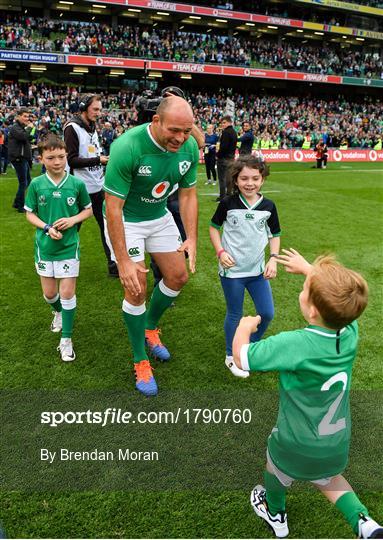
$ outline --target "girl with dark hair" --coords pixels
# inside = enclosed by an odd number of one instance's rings
[[[266,163],[260,158],[251,155],[238,158],[232,165],[228,189],[229,193],[219,204],[210,224],[210,239],[216,251],[219,262],[219,273],[227,307],[227,311],[224,326],[226,341],[226,365],[237,377],[247,377],[248,373],[238,368],[233,362],[232,343],[237,326],[242,316],[245,290],[249,292],[258,313],[261,317],[261,322],[257,330],[251,337],[251,342],[260,340],[274,316],[273,298],[269,280],[275,278],[277,273],[277,258],[280,246],[280,227],[277,211],[274,203],[262,195],[260,191],[265,179],[269,174],[269,169]],[[265,250],[268,244],[270,249],[269,260],[265,262]],[[223,225],[222,237],[219,231]]]

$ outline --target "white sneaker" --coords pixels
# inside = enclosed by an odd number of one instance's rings
[[[76,357],[75,353],[73,349],[72,342],[71,338],[62,338],[59,345],[56,349],[60,352],[62,361],[67,362],[73,361]]]
[[[216,182],[212,182],[212,185],[215,186],[216,186]]]
[[[233,356],[226,356],[225,361],[226,366],[227,366],[234,376],[242,378],[246,378],[249,377],[249,372],[241,369],[237,367],[233,359]]]
[[[250,497],[250,501],[255,513],[267,523],[274,533],[277,538],[284,538],[288,536],[289,532],[287,521],[287,516],[286,512],[280,512],[273,516],[269,511],[267,507],[266,496],[266,492],[263,486],[257,485],[252,491]]]
[[[52,332],[57,333],[61,331],[62,329],[62,312],[59,312],[53,311],[54,317],[52,321],[51,326],[50,328]]]
[[[206,180],[205,185],[210,185],[211,183],[211,181],[207,181]]]
[[[374,538],[383,538],[383,528],[376,522],[367,516],[361,515],[358,525],[358,537],[363,539]]]

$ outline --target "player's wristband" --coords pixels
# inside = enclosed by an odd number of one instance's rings
[[[272,257],[277,258],[279,257],[279,254],[271,253],[273,254],[270,254],[269,258],[274,258]]]
[[[224,254],[225,250],[226,249],[221,248],[223,249],[220,249],[217,253],[217,258],[219,259],[223,252]]]
[[[46,224],[43,229],[44,234],[49,235],[49,229],[53,227],[51,224]]]

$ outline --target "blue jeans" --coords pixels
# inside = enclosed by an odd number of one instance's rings
[[[24,159],[19,160],[21,161],[17,161],[11,162],[15,169],[19,184],[18,190],[16,194],[13,206],[16,208],[21,209],[24,207],[25,197],[25,193],[27,188],[31,181],[30,172],[30,168],[28,160]]]
[[[254,303],[258,315],[261,315],[261,323],[258,328],[257,332],[252,334],[250,340],[252,342],[260,340],[274,316],[274,307],[272,293],[270,283],[262,275],[240,278],[234,278],[220,277],[222,286],[224,293],[227,306],[227,310],[224,325],[226,345],[226,354],[232,356],[232,344],[235,332],[243,313],[244,294],[247,289]]]

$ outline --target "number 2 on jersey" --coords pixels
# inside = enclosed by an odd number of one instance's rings
[[[341,372],[328,379],[322,386],[320,391],[328,391],[332,386],[338,382],[343,382],[343,389],[337,397],[332,403],[328,411],[318,425],[318,432],[320,436],[331,435],[346,428],[346,418],[339,418],[336,423],[331,423],[332,419],[333,419],[341,401],[344,395],[347,384],[348,377],[346,372]]]

